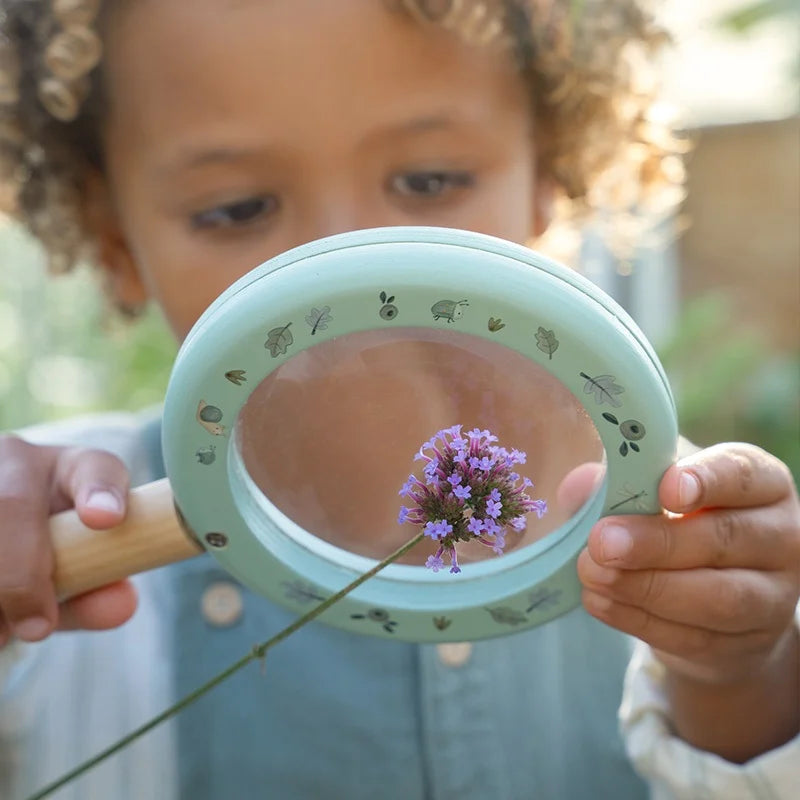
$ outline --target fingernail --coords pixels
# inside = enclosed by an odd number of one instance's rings
[[[625,558],[630,552],[634,542],[626,529],[617,525],[608,525],[603,530],[601,534],[601,550],[603,558],[607,561],[618,560]]]
[[[679,484],[679,500],[682,507],[686,507],[691,506],[699,500],[701,492],[701,486],[696,476],[690,472],[683,472],[680,477]]]
[[[19,638],[28,641],[37,641],[45,637],[51,631],[51,625],[49,621],[42,617],[30,617],[14,625],[14,633]]]
[[[117,513],[121,512],[122,508],[119,498],[113,493],[107,490],[96,490],[89,495],[86,502],[86,506],[93,509]]]

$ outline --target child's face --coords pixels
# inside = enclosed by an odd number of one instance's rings
[[[94,187],[95,199],[107,188],[111,202],[95,210],[101,257],[111,272],[112,284],[123,302],[137,302],[145,291],[161,304],[177,335],[182,338],[210,302],[238,277],[277,253],[322,236],[360,228],[393,225],[433,225],[471,229],[522,243],[543,228],[546,204],[535,174],[536,153],[526,89],[506,53],[469,46],[435,27],[424,27],[377,0],[200,0],[137,0],[120,5],[108,24],[106,70],[111,101],[105,133],[107,176]]]

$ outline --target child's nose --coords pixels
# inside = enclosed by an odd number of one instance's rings
[[[322,196],[317,196],[304,215],[301,224],[303,238],[306,242],[346,232],[392,224],[388,214],[383,211],[380,203],[359,198],[348,192],[330,192]]]

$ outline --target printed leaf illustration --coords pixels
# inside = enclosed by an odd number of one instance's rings
[[[293,342],[293,335],[289,329],[292,323],[290,322],[285,326],[272,329],[268,334],[268,338],[264,345],[270,352],[273,358],[279,355],[285,355],[289,347]]]
[[[444,616],[433,617],[433,623],[436,628],[441,631],[445,630],[452,624],[452,620]]]
[[[334,318],[330,315],[331,307],[326,305],[319,309],[315,307],[311,309],[310,313],[305,317],[305,321],[312,327],[311,334],[313,335],[319,330],[326,330],[329,322]]]
[[[488,324],[488,330],[491,332],[497,332],[505,327],[505,323],[499,318],[490,317]]]
[[[625,391],[624,388],[618,385],[614,376],[606,374],[592,377],[581,371],[580,376],[587,380],[583,388],[586,394],[593,394],[597,405],[607,403],[616,408],[622,406],[622,401],[617,396]]]
[[[558,604],[562,591],[560,590],[550,590],[543,588],[531,592],[528,597],[529,606],[526,610],[527,615],[535,610],[545,610]]]
[[[323,593],[313,584],[304,582],[300,580],[296,580],[292,582],[283,582],[284,594],[287,599],[300,603],[322,602],[326,599]]]
[[[526,618],[523,613],[509,607],[495,607],[486,609],[492,617],[495,622],[502,624],[507,624],[512,626],[526,622]]]
[[[611,506],[609,510],[613,511],[630,503],[638,510],[644,510],[648,507],[642,499],[647,496],[647,492],[644,490],[635,491],[629,484],[625,483],[621,490],[617,490],[617,494],[626,498]]]
[[[387,297],[386,292],[382,291],[381,290],[379,297],[382,303],[386,303],[387,301]]]
[[[547,330],[540,326],[536,335],[537,345],[538,349],[547,354],[550,360],[560,344],[556,337],[553,330]]]
[[[605,419],[615,425],[619,425],[619,421],[618,421],[617,417],[609,412],[604,412],[602,415],[604,419]]]
[[[225,378],[231,382],[238,386],[245,382],[246,382],[246,371],[242,370],[232,370],[225,373]]]
[[[619,448],[619,452],[623,457],[627,456],[628,452],[628,446],[627,442],[622,442],[622,443]]]

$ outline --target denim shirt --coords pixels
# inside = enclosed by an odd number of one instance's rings
[[[55,800],[375,800],[595,800],[638,800],[649,796],[647,784],[635,773],[618,729],[618,708],[633,641],[576,610],[539,628],[461,647],[410,644],[348,633],[313,622],[270,651],[263,664],[252,663],[175,717],[54,795]],[[0,652],[0,799],[19,800],[100,750],[247,653],[293,620],[293,614],[240,586],[206,555],[140,576],[140,607],[132,621],[114,631],[58,634],[37,645],[15,645]],[[637,664],[648,650],[640,645],[627,679],[622,721],[628,749],[655,798],[794,798],[800,781],[800,738],[740,766],[692,748],[672,736],[654,659]],[[114,418],[111,423],[85,425],[60,438],[47,431],[32,440],[103,446],[123,456],[136,484],[162,476],[158,421],[144,427]],[[236,608],[210,609],[208,599],[220,589]]]

